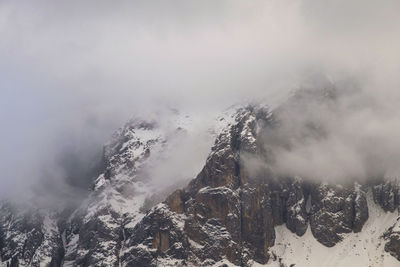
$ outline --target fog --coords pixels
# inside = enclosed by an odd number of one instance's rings
[[[392,106],[386,101],[381,103],[376,91],[369,91],[352,80],[343,80],[333,83],[320,77],[318,82],[315,77],[311,86],[300,88],[284,103],[275,110],[273,126],[268,125],[260,131],[259,141],[264,151],[263,157],[249,155],[245,155],[244,162],[248,169],[253,169],[253,175],[263,170],[268,169],[277,175],[290,176],[298,176],[316,181],[335,182],[342,182],[362,181],[383,177],[394,178],[399,177],[400,169],[398,164],[400,144],[398,140],[400,120],[400,111],[396,106]]]
[[[200,115],[213,113],[238,101],[263,100],[274,107],[283,102],[286,96],[296,88],[317,86],[319,75],[337,87],[351,83],[360,91],[340,97],[338,110],[320,114],[320,108],[309,107],[309,112],[322,117],[326,131],[334,131],[329,138],[309,146],[296,145],[289,153],[284,149],[275,152],[283,166],[277,166],[278,171],[321,177],[325,168],[331,170],[333,166],[341,166],[338,173],[330,172],[332,177],[359,176],[367,172],[365,157],[378,158],[395,175],[398,171],[396,167],[399,104],[400,38],[399,1],[387,1],[383,4],[372,0],[337,1],[325,2],[310,0],[284,1],[117,1],[4,1],[0,2],[0,121],[1,127],[0,150],[0,196],[25,196],[33,192],[52,192],[61,197],[74,199],[92,172],[102,148],[112,132],[136,114],[148,114],[163,106],[171,106]],[[304,168],[311,165],[320,167],[316,169]]]

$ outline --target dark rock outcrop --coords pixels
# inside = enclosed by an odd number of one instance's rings
[[[390,254],[400,261],[400,219],[398,219],[394,226],[391,227],[385,232],[383,238],[387,241],[385,245],[385,251],[389,252]]]
[[[306,232],[308,224],[308,215],[306,209],[307,195],[305,192],[304,186],[301,180],[295,179],[290,183],[288,185],[288,190],[287,188],[288,195],[286,203],[286,208],[287,212],[286,217],[286,225],[288,229],[295,233],[299,236],[301,236]]]
[[[340,234],[360,230],[368,217],[365,194],[357,184],[348,187],[307,183],[300,178],[280,177],[275,175],[265,166],[253,169],[249,168],[248,160],[264,162],[264,148],[257,143],[258,130],[273,124],[273,119],[265,109],[258,110],[253,107],[248,107],[238,112],[235,123],[229,127],[218,137],[202,171],[184,190],[177,190],[166,199],[165,203],[152,210],[132,232],[127,245],[135,251],[142,250],[134,261],[143,263],[161,261],[172,258],[198,264],[212,264],[225,258],[237,265],[244,266],[251,260],[266,264],[270,257],[270,248],[275,244],[275,225],[286,224],[287,228],[299,236],[304,234],[310,221],[312,231],[317,240],[327,246],[332,246],[341,240]],[[166,218],[179,218],[182,228],[177,228],[172,219]],[[122,257],[131,263],[132,251]],[[307,211],[307,201],[310,201],[311,210]],[[160,213],[169,215],[163,217]]]
[[[310,224],[313,235],[317,240],[326,246],[330,247],[342,240],[341,234],[352,232],[359,232],[368,218],[368,209],[365,194],[357,183],[352,187],[349,186],[321,184],[315,186],[311,191],[311,196],[312,206],[310,218]]]
[[[244,265],[248,259],[255,259],[260,262],[265,263],[269,258],[268,250],[274,243],[274,222],[272,214],[271,190],[268,182],[262,183],[253,182],[251,175],[242,169],[240,157],[241,153],[253,153],[257,151],[255,127],[257,123],[256,115],[257,111],[249,107],[240,111],[236,118],[236,123],[227,129],[218,137],[210,155],[204,167],[197,177],[188,186],[185,190],[178,190],[168,197],[164,204],[152,210],[145,218],[133,231],[128,246],[136,247],[140,244],[145,246],[147,251],[155,250],[152,255],[158,258],[164,258],[168,256],[200,264],[216,262],[225,258],[237,265]],[[176,218],[183,216],[181,223],[185,226],[181,229],[174,228],[172,223],[165,225],[165,218],[158,215],[160,209]],[[177,251],[171,248],[183,246],[185,249]],[[168,230],[165,232],[156,232],[160,227]],[[143,252],[143,262],[147,260],[147,254]],[[269,117],[262,117],[263,122],[267,122]],[[157,226],[152,230],[154,222]],[[171,238],[175,236],[179,239]]]
[[[375,203],[379,204],[385,211],[388,211],[393,212],[399,207],[400,203],[400,188],[396,182],[391,180],[385,180],[380,183],[374,186],[373,187],[373,195]]]
[[[57,226],[57,214],[53,214],[46,211],[38,210],[27,207],[17,207],[3,201],[0,205],[0,257],[6,266],[12,267],[23,266],[29,266],[36,267],[41,266],[56,267],[61,266],[61,262],[63,257],[63,246],[59,230]]]
[[[379,180],[373,185],[372,189],[374,201],[379,205],[387,212],[400,212],[400,187],[396,179],[383,178]],[[384,247],[387,252],[400,261],[400,218],[398,218],[396,223],[392,226],[384,233],[383,237],[385,241],[385,245]]]
[[[0,225],[0,240],[1,258],[11,266],[37,266],[38,262],[48,261],[48,266],[60,266],[61,262],[68,266],[208,266],[227,260],[238,266],[249,266],[253,261],[263,264],[279,258],[271,252],[276,240],[275,226],[284,225],[298,236],[304,236],[309,226],[314,237],[323,245],[332,247],[342,240],[344,233],[360,232],[369,216],[366,196],[367,186],[351,182],[344,184],[319,183],[305,178],[285,176],[275,173],[270,164],[273,160],[270,148],[266,144],[265,133],[280,126],[275,116],[271,115],[267,108],[248,106],[237,110],[234,121],[219,134],[202,170],[185,188],[176,190],[161,203],[153,207],[153,202],[146,203],[153,193],[146,192],[145,174],[142,170],[150,156],[161,152],[167,138],[155,130],[157,124],[132,121],[119,131],[105,148],[104,159],[104,172],[96,179],[93,190],[87,200],[66,219],[58,220],[53,230],[45,230],[45,218],[49,218],[40,213],[28,213],[21,215],[2,206]],[[385,211],[392,212],[399,206],[399,189],[395,182],[374,183],[373,190],[374,199]],[[395,225],[385,233],[385,250],[399,259],[399,228]],[[312,134],[317,129],[316,138],[323,138],[325,132],[317,127],[311,127]],[[139,132],[144,135],[138,138]]]

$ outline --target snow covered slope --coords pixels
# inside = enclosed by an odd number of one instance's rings
[[[369,192],[367,199],[368,203],[369,217],[361,232],[357,233],[343,234],[343,240],[330,249],[317,241],[313,236],[309,227],[304,236],[300,237],[293,233],[283,226],[277,226],[276,229],[277,236],[274,247],[270,250],[275,259],[264,266],[280,266],[279,263],[284,264],[283,266],[297,266],[324,267],[347,266],[371,266],[391,267],[400,266],[400,262],[384,250],[385,241],[383,235],[397,220],[399,216],[398,212],[386,212],[378,205],[374,203],[371,192]]]

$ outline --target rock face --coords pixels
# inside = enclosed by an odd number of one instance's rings
[[[247,107],[237,113],[235,124],[231,125],[218,137],[202,171],[185,189],[174,192],[165,202],[151,210],[132,232],[128,240],[127,246],[135,249],[124,252],[127,266],[134,263],[155,265],[159,262],[166,264],[167,259],[180,259],[182,264],[188,262],[194,265],[207,266],[226,259],[239,266],[245,266],[254,261],[264,264],[271,258],[270,249],[275,243],[275,226],[282,224],[300,237],[304,234],[310,221],[311,230],[318,241],[327,246],[333,246],[341,240],[341,233],[359,232],[368,217],[368,211],[365,194],[360,185],[356,184],[349,187],[305,183],[301,178],[277,177],[267,169],[261,169],[254,172],[247,169],[245,161],[249,154],[259,157],[263,152],[257,141],[258,129],[274,124],[274,119],[267,110]],[[307,212],[307,201],[310,197],[311,210]],[[168,214],[168,222],[159,213]],[[142,259],[136,255],[144,255]]]
[[[299,236],[301,236],[305,233],[307,229],[308,215],[306,208],[307,195],[303,184],[302,186],[301,180],[295,179],[294,181],[288,184],[284,191],[287,195],[288,194],[286,202],[286,212],[287,210],[286,219],[286,225],[288,229],[295,233]]]
[[[368,218],[368,209],[365,194],[361,189],[360,184],[355,184],[354,187],[345,187],[338,185],[332,185],[322,184],[313,188],[311,193],[312,205],[312,209],[310,217],[310,225],[313,234],[319,242],[329,247],[333,246],[338,242],[342,240],[341,234],[345,233],[361,231],[363,225]]]
[[[121,129],[113,135],[112,141],[104,147],[104,157],[105,171],[95,180],[94,189],[87,201],[74,213],[66,224],[64,235],[66,240],[65,262],[73,266],[117,266],[119,259],[119,254],[122,244],[125,227],[129,228],[129,224],[135,224],[142,216],[140,210],[148,193],[146,185],[139,180],[138,173],[151,153],[158,153],[162,150],[162,146],[165,136],[159,130],[154,122],[133,121],[128,123]]]
[[[154,189],[149,186],[150,180],[147,176],[146,171],[159,157],[164,156],[169,144],[170,133],[161,128],[158,121],[132,120],[114,134],[112,140],[104,147],[104,171],[95,181],[93,191],[87,200],[71,217],[66,223],[64,235],[66,240],[65,263],[71,266],[120,266],[127,236],[144,215],[145,207],[150,202]],[[176,137],[184,130],[177,125],[173,133]]]
[[[280,126],[277,117],[265,107],[250,105],[236,109],[231,117],[223,119],[225,125],[219,133],[202,169],[188,185],[163,197],[151,184],[150,169],[171,150],[171,136],[178,136],[186,130],[178,125],[171,127],[172,131],[165,131],[157,121],[132,120],[117,132],[104,149],[104,170],[94,182],[89,197],[66,219],[59,214],[40,211],[30,211],[22,212],[5,203],[0,208],[0,237],[1,261],[7,266],[114,266],[212,266],[229,262],[239,266],[250,266],[255,262],[263,264],[280,259],[273,251],[277,236],[276,227],[283,225],[299,238],[308,233],[326,247],[333,247],[343,240],[344,234],[361,231],[369,216],[367,191],[372,189],[374,199],[385,211],[392,212],[399,207],[399,188],[395,182],[380,182],[373,185],[350,182],[342,185],[317,182],[304,178],[278,175],[269,167],[273,156],[265,142],[265,132]],[[400,261],[399,238],[399,228],[398,223],[384,233],[385,249]]]
[[[261,262],[265,262],[269,259],[268,248],[274,243],[274,224],[268,186],[255,183],[251,186],[244,180],[249,178],[240,167],[240,151],[256,151],[256,111],[250,108],[239,111],[236,117],[236,123],[225,129],[223,133],[218,137],[204,167],[197,177],[183,190],[175,191],[164,203],[157,206],[135,227],[127,241],[127,245],[130,249],[125,251],[126,265],[149,263],[149,253],[151,257],[151,264],[155,266],[158,261],[162,261],[168,258],[180,259],[182,263],[189,262],[206,266],[225,258],[237,265],[242,265],[245,258],[257,257]],[[138,249],[144,260],[132,254],[132,247],[137,254]],[[265,123],[271,118],[264,116]],[[251,248],[247,252],[244,248]],[[166,213],[168,216],[159,216]]]
[[[150,180],[146,171],[154,164],[168,156],[171,138],[180,138],[186,133],[184,128],[187,118],[178,114],[173,115],[174,124],[168,129],[160,126],[159,121],[133,119],[115,133],[110,141],[104,148],[103,162],[104,170],[93,183],[90,194],[84,202],[67,218],[62,214],[54,214],[54,218],[46,219],[42,213],[35,211],[23,213],[20,208],[14,210],[8,209],[7,203],[1,206],[0,213],[0,239],[1,261],[13,266],[36,266],[40,263],[44,266],[120,266],[120,255],[124,245],[125,236],[142,218],[148,206],[161,201],[162,195],[158,198],[153,195],[161,193],[150,186]],[[49,237],[54,244],[47,245],[47,229],[51,224],[55,226],[48,231],[55,236]],[[41,252],[43,246],[52,251]]]
[[[57,223],[56,214],[51,214],[42,210],[32,210],[26,207],[15,207],[7,203],[2,203],[0,207],[0,245],[1,251],[0,255],[4,265],[8,267],[27,266],[60,266],[63,256],[63,246]]]
[[[398,182],[394,179],[383,179],[377,184],[373,186],[373,196],[375,203],[381,206],[384,211],[388,212],[399,212],[400,200],[400,188]],[[385,241],[385,250],[400,261],[400,216],[396,223],[385,232],[383,236]]]
[[[373,186],[373,193],[374,201],[378,204],[386,211],[394,212],[399,206],[400,204],[400,188],[396,182],[397,181],[391,180],[384,180],[383,182],[378,184],[378,185]]]
[[[386,241],[385,247],[385,251],[389,252],[389,253],[400,261],[400,220],[398,219],[396,223],[384,233],[384,238]]]

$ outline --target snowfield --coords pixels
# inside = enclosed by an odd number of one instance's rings
[[[335,267],[339,266],[366,267],[391,267],[400,266],[400,262],[384,250],[383,234],[389,227],[393,226],[399,216],[398,212],[385,212],[382,208],[375,204],[372,198],[372,193],[368,191],[368,207],[370,216],[360,233],[353,233],[345,234],[343,241],[330,248],[324,246],[317,241],[313,236],[309,226],[306,233],[301,238],[289,231],[284,225],[276,227],[276,237],[275,246],[271,248],[271,253],[277,256],[277,261],[271,261],[265,265],[261,265],[256,263],[252,266],[275,266],[280,267],[279,260],[288,267],[292,264],[297,267]]]

